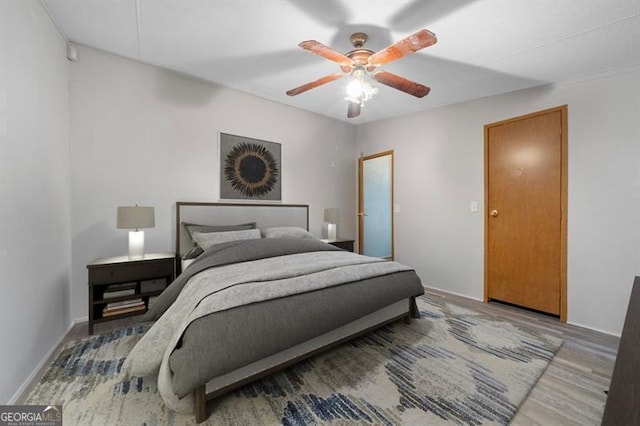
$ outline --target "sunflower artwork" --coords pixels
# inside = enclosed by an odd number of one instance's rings
[[[281,201],[281,144],[228,134],[220,133],[220,180],[221,188],[220,195],[221,199]]]

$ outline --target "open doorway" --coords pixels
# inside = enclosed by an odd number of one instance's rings
[[[394,256],[393,227],[393,183],[394,171],[393,150],[361,157],[359,161],[359,177],[358,230],[358,250],[360,254],[393,260]]]

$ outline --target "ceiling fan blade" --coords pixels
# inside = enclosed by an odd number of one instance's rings
[[[436,37],[430,30],[423,29],[410,36],[405,38],[390,46],[377,52],[368,58],[368,63],[373,66],[377,66],[385,64],[398,59],[409,54],[434,44],[438,41]]]
[[[312,40],[300,42],[299,46],[304,49],[337,63],[343,67],[351,67],[352,63],[352,59],[333,49],[317,41]]]
[[[421,84],[411,81],[397,75],[384,71],[380,71],[373,74],[374,79],[381,83],[407,93],[416,97],[421,98],[425,96],[430,92],[430,88]]]
[[[353,118],[359,116],[361,112],[361,105],[358,103],[354,103],[349,101],[348,104],[348,108],[347,117],[349,118]]]
[[[296,88],[290,90],[285,93],[289,96],[295,96],[302,93],[320,86],[329,83],[338,79],[342,78],[343,74],[339,73],[334,73],[336,74],[331,74],[314,81],[305,84]]]

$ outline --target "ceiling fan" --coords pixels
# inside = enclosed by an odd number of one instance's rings
[[[347,75],[353,77],[347,88],[348,111],[346,115],[350,118],[359,116],[364,103],[377,93],[377,88],[372,87],[367,80],[374,79],[378,82],[419,98],[425,97],[429,93],[430,88],[419,83],[408,80],[400,76],[378,69],[381,66],[436,43],[437,39],[435,34],[423,28],[414,34],[399,41],[377,52],[372,51],[363,47],[368,38],[367,34],[360,32],[355,33],[350,36],[350,40],[355,49],[345,54],[339,52],[315,40],[303,41],[298,45],[302,48],[323,57],[340,65],[342,73],[331,74],[293,89],[285,93],[291,97],[339,79]]]

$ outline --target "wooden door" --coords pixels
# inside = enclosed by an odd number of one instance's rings
[[[562,215],[566,208],[566,121],[567,107],[563,106],[485,126],[485,234],[485,300],[493,299],[560,316],[561,320],[566,321],[566,215]]]
[[[393,150],[359,158],[358,219],[358,252],[365,255],[393,260],[394,255],[393,202],[393,179],[394,173]]]

